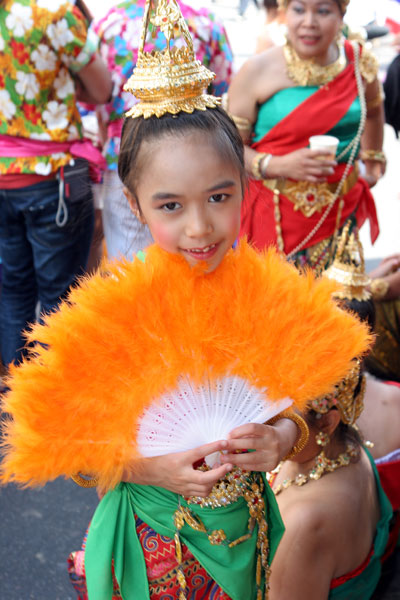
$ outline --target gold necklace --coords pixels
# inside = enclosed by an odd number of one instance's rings
[[[346,66],[346,58],[343,44],[338,45],[339,56],[333,63],[323,66],[316,63],[314,59],[305,60],[300,58],[288,41],[287,41],[283,48],[284,55],[286,62],[286,71],[290,79],[300,86],[322,86],[333,80]]]
[[[274,494],[277,495],[292,485],[303,486],[311,480],[317,480],[326,474],[333,472],[342,467],[350,466],[351,459],[358,456],[358,448],[350,443],[346,448],[345,452],[341,453],[336,459],[330,459],[326,457],[324,450],[315,458],[315,464],[309,472],[304,474],[300,473],[293,479],[286,479],[273,490]],[[283,463],[280,463],[273,473],[278,474]]]

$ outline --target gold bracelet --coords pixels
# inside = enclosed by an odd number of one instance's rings
[[[92,488],[97,486],[98,484],[98,478],[89,478],[83,477],[78,473],[72,476],[71,477],[71,478],[75,483],[81,487],[86,488]]]
[[[303,418],[299,415],[292,411],[288,410],[281,413],[270,419],[267,423],[268,425],[272,425],[279,420],[286,418],[293,421],[296,424],[300,431],[300,436],[296,443],[290,451],[281,461],[282,462],[290,460],[304,449],[308,442],[309,438],[309,429],[307,424]]]
[[[390,286],[389,282],[385,279],[381,278],[376,278],[371,281],[370,285],[370,289],[373,299],[378,301],[383,299],[386,295]]]
[[[252,161],[251,167],[251,171],[253,176],[256,180],[262,180],[263,178],[261,171],[261,163],[265,158],[269,156],[267,153],[257,153]]]
[[[365,161],[366,160],[374,161],[384,163],[386,162],[386,157],[384,152],[380,150],[377,150],[372,149],[368,150],[362,150],[360,154],[360,156],[361,160]]]

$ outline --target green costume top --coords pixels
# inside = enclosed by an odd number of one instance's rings
[[[300,104],[319,89],[315,86],[300,86],[298,87],[288,88],[278,91],[263,104],[259,108],[257,119],[254,129],[254,142],[258,141],[264,137],[272,128],[280,122]],[[339,138],[339,144],[336,156],[340,156],[347,146],[355,137],[359,125],[361,110],[358,96],[351,105],[345,116],[330,130],[326,132],[326,135],[331,135]],[[348,151],[337,161],[342,163],[347,161],[350,151]]]
[[[146,600],[150,598],[144,557],[136,531],[135,514],[161,535],[174,538],[176,530],[173,517],[180,504],[184,507],[189,506],[192,515],[197,516],[206,527],[207,532],[197,531],[185,523],[179,534],[181,540],[222,589],[234,600],[255,600],[257,596],[256,573],[258,527],[257,523],[250,538],[231,548],[226,545],[211,545],[207,534],[213,531],[223,529],[228,540],[235,540],[248,533],[249,509],[243,496],[229,505],[215,508],[204,508],[195,504],[188,505],[184,499],[173,492],[157,487],[125,483],[120,483],[117,488],[107,493],[99,504],[90,525],[85,554],[85,568],[89,600],[111,600],[113,588],[111,566],[113,559],[115,575],[120,588],[123,600]],[[264,485],[265,518],[268,526],[269,551],[268,562],[271,562],[284,531],[283,525],[274,495],[264,477],[260,475]]]
[[[378,500],[380,508],[380,518],[377,525],[373,546],[373,553],[366,567],[358,574],[339,586],[331,590],[328,598],[333,600],[369,600],[371,597],[378,583],[381,573],[381,559],[385,551],[389,535],[389,524],[392,517],[392,509],[389,501],[381,485],[376,467],[373,459],[369,452],[365,449],[374,473],[378,496]]]

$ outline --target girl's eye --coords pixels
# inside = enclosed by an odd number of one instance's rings
[[[175,211],[182,206],[177,202],[169,202],[159,207],[166,212],[171,212]]]
[[[214,203],[218,203],[222,202],[228,198],[227,194],[225,194],[219,193],[221,194],[216,194],[212,195],[209,199],[209,201]]]

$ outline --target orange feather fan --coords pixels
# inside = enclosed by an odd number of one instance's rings
[[[338,308],[330,298],[336,284],[324,279],[316,281],[311,273],[301,276],[272,250],[260,255],[243,241],[236,251],[230,251],[216,270],[208,274],[199,268],[191,268],[182,257],[169,254],[155,246],[148,249],[145,264],[138,260],[108,265],[108,276],[99,274],[82,281],[56,313],[46,318],[45,324],[35,326],[28,336],[29,341],[38,342],[30,359],[12,369],[9,384],[11,390],[4,399],[3,410],[11,414],[12,420],[6,422],[3,446],[6,452],[1,466],[1,482],[13,481],[26,485],[38,485],[62,475],[70,476],[78,472],[96,474],[102,487],[114,486],[120,479],[124,467],[139,454],[135,442],[137,422],[144,410],[165,392],[174,390],[182,373],[195,383],[228,375],[240,376],[259,388],[267,388],[269,398],[274,401],[289,395],[300,410],[312,398],[328,392],[348,371],[352,359],[366,351],[371,340],[366,327],[354,317]]]

